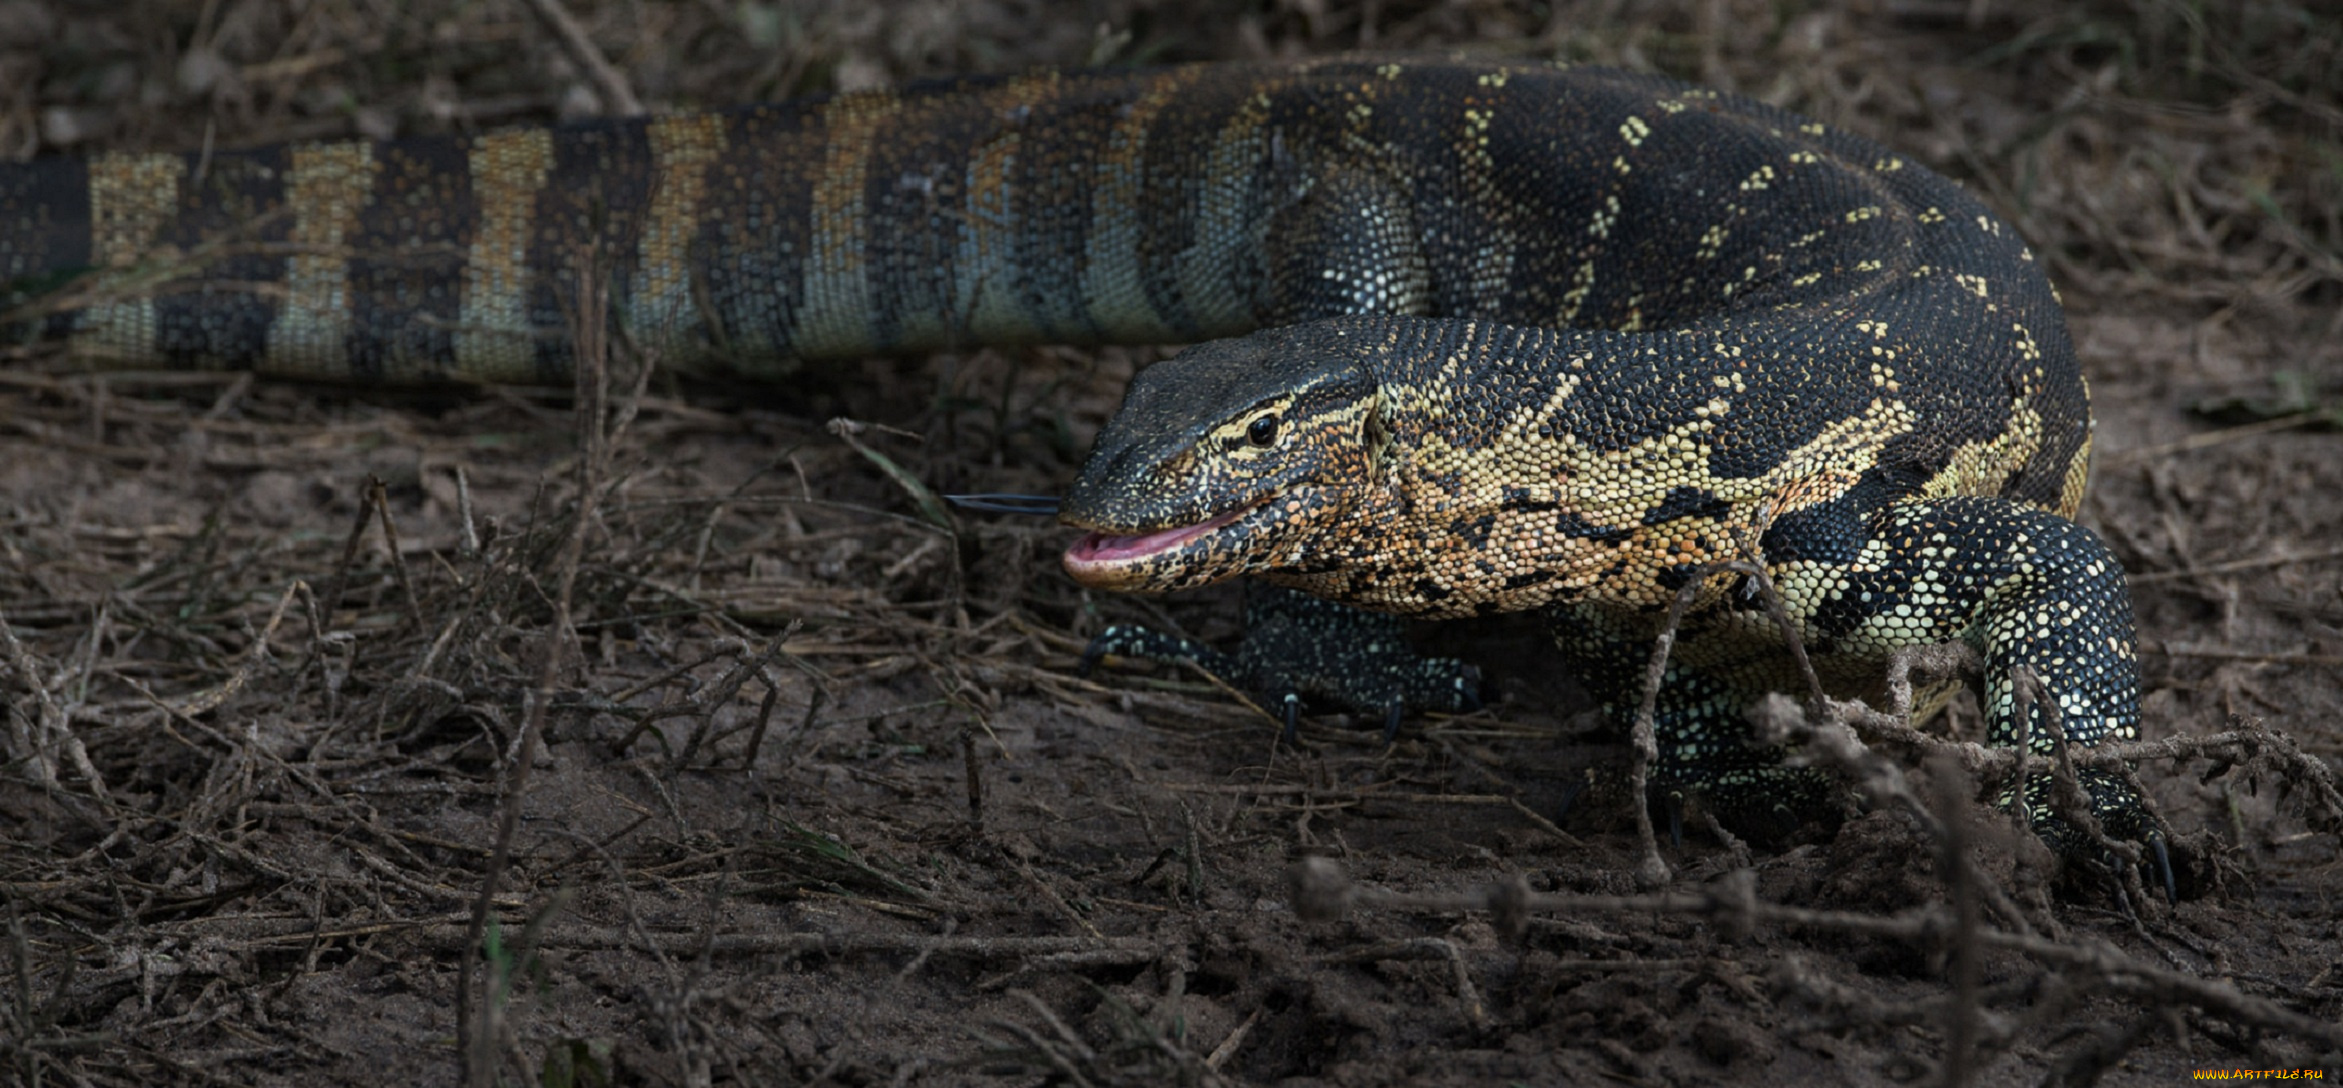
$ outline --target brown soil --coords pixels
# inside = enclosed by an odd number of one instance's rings
[[[1621,754],[1520,624],[1433,635],[1474,652],[1494,678],[1489,712],[1412,725],[1389,751],[1351,722],[1317,719],[1291,748],[1260,714],[1186,675],[1130,669],[1075,680],[1074,653],[1106,621],[1141,618],[1214,639],[1235,631],[1228,593],[1163,602],[1085,595],[1055,571],[1063,531],[997,518],[934,525],[882,461],[940,490],[1057,490],[1144,353],[1041,350],[849,366],[789,390],[652,389],[579,414],[567,390],[415,394],[257,383],[226,375],[84,375],[18,351],[0,374],[0,692],[7,705],[0,855],[7,905],[0,1067],[23,1084],[948,1083],[2177,1082],[2198,1068],[2327,1069],[2343,1064],[2343,879],[2325,776],[2343,707],[2343,31],[2327,5],[2106,0],[2056,10],[1990,0],[1611,0],[1569,5],[1091,0],[774,4],[571,0],[567,10],[651,108],[700,106],[1021,66],[1473,47],[1649,67],[1774,100],[1905,148],[1981,191],[2032,238],[2064,288],[2099,404],[2101,465],[2088,513],[2135,575],[2151,741],[2242,729],[2257,758],[2148,759],[2141,770],[2185,850],[2180,904],[2043,874],[2043,858],[1938,774],[1906,768],[1978,861],[1949,884],[1915,818],[1885,810],[1749,862],[1696,825],[1662,895],[1639,892],[1630,810],[1596,793],[1553,827],[1571,784]],[[115,6],[0,0],[0,153],[231,146],[294,138],[443,131],[604,111],[604,98],[520,0],[159,0]],[[1330,858],[1355,886],[1340,921],[1304,920],[1329,889],[1288,880],[1301,857]],[[512,814],[486,955],[468,955],[470,921]],[[838,415],[875,424],[851,444],[823,425]]]

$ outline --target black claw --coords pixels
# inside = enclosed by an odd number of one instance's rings
[[[1770,812],[1770,821],[1760,829],[1764,838],[1770,840],[1785,839],[1798,828],[1802,821],[1800,815],[1788,806],[1776,804]]]
[[[1076,677],[1086,679],[1090,677],[1098,664],[1109,652],[1105,644],[1106,636],[1102,634],[1087,645],[1077,665]]]
[[[1479,668],[1466,664],[1462,669],[1459,685],[1459,704],[1461,712],[1468,713],[1479,711],[1484,708],[1479,692],[1482,677]]]
[[[1383,726],[1382,741],[1387,748],[1394,743],[1402,722],[1405,706],[1403,702],[1395,699],[1388,706]]]
[[[2168,905],[2176,905],[2177,901],[2176,877],[2164,838],[2161,834],[2151,833],[2148,840],[2167,898]]]
[[[1298,743],[1298,718],[1300,698],[1297,694],[1289,692],[1282,697],[1282,708],[1283,728],[1280,739],[1287,744]]]
[[[1663,804],[1667,820],[1670,842],[1673,848],[1681,849],[1683,845],[1683,799],[1681,795],[1672,791],[1663,796]]]

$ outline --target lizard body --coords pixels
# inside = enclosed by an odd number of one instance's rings
[[[614,323],[676,365],[771,375],[792,361],[1030,341],[1082,343],[1204,340],[1336,313],[1391,312],[1635,329],[1737,298],[1736,308],[1846,292],[1881,274],[1840,266],[1837,256],[1896,244],[1895,214],[1983,215],[1956,187],[1873,146],[1783,113],[1666,80],[1592,68],[1337,61],[980,79],[703,114],[384,142],[357,140],[230,152],[114,153],[0,166],[0,281],[13,293],[19,334],[64,339],[101,365],[223,367],[351,381],[562,381],[567,371],[569,290],[589,255],[610,282]],[[1861,160],[1859,169],[1792,169],[1797,154]]]
[[[1067,503],[1067,519],[1091,529],[1067,563],[1084,582],[1163,589],[1242,573],[1374,609],[1431,616],[1541,609],[1599,697],[1619,711],[1659,610],[1709,562],[1760,548],[1826,669],[1860,674],[1892,647],[1959,636],[1982,641],[1995,668],[2027,663],[2050,674],[2076,740],[2129,736],[2137,717],[2129,614],[2115,560],[2072,522],[2089,462],[2088,401],[2054,293],[2019,238],[1956,185],[1878,146],[1771,107],[1654,77],[1537,64],[1338,60],[972,80],[709,114],[390,142],[344,141],[221,153],[113,154],[0,166],[0,330],[108,366],[225,367],[356,382],[567,381],[580,276],[601,277],[616,331],[679,369],[774,378],[800,360],[1010,343],[1193,342],[1294,325],[1290,331],[1216,343],[1142,376]],[[1662,781],[1763,809],[1808,786],[1736,742],[1738,702],[1781,682],[1780,645],[1725,579],[1711,579],[1669,680]],[[1352,699],[1368,707],[1470,704],[1465,687],[1419,676]],[[2016,736],[2005,677],[1986,700],[1998,739]],[[2096,782],[2110,812],[2130,812],[2127,792]],[[1272,404],[1269,443],[1248,433]]]

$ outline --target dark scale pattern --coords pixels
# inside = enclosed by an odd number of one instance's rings
[[[1161,662],[1194,662],[1214,674],[1246,688],[1265,707],[1283,718],[1285,739],[1296,739],[1299,712],[1313,700],[1372,717],[1380,723],[1386,744],[1395,738],[1407,711],[1465,712],[1479,708],[1477,669],[1453,659],[1420,657],[1412,650],[1403,621],[1394,616],[1362,612],[1276,586],[1256,583],[1248,587],[1245,614],[1246,637],[1237,656],[1228,655],[1201,643],[1136,626],[1117,625],[1106,628],[1087,646],[1080,669],[1084,675],[1108,655],[1133,656]]]
[[[48,159],[0,171],[0,218],[10,225],[0,236],[0,300],[12,304],[59,286],[59,278],[84,272],[93,260],[89,176],[85,164],[77,160]]]
[[[347,265],[351,322],[344,333],[349,373],[379,379],[392,374],[456,371],[455,331],[458,325],[466,238],[476,229],[478,217],[463,150],[453,141],[418,141],[383,149],[376,156],[374,200],[359,212],[354,248]],[[334,370],[321,358],[316,377],[334,377]]]
[[[807,306],[804,281],[812,227],[803,202],[823,162],[808,146],[820,146],[805,110],[774,107],[750,109],[726,118],[726,152],[705,171],[705,209],[728,209],[726,214],[696,214],[697,229],[689,249],[690,290],[699,298],[707,331],[708,357],[752,375],[779,369],[770,360],[789,357],[793,331]]]
[[[1881,508],[1876,530],[1857,534],[1831,553],[1788,560],[1769,551],[1769,571],[1825,675],[1856,684],[1876,678],[1886,657],[1904,647],[1965,640],[1986,660],[1988,742],[2013,746],[2020,730],[2010,671],[2021,664],[2032,668],[2055,698],[2062,727],[2076,743],[2093,744],[2136,736],[2137,694],[2131,611],[2120,568],[2100,538],[2070,521],[1995,498],[1964,497]],[[1686,618],[1654,715],[1661,746],[1655,778],[1661,789],[1692,791],[1742,825],[1778,831],[1790,797],[1822,810],[1834,804],[1819,775],[1780,765],[1780,753],[1748,746],[1742,711],[1758,693],[1802,689],[1764,614],[1739,606],[1740,594],[1728,592]],[[1650,616],[1582,606],[1549,613],[1554,636],[1610,711],[1625,721],[1640,701],[1649,649]],[[2110,833],[2137,838],[2148,831],[2129,792],[2111,775],[2098,775],[2089,783]],[[2072,835],[2047,817],[2048,775],[2039,775],[2029,785],[2030,808],[2044,834],[2065,841]],[[2025,729],[2037,753],[2054,750],[2040,706]]]
[[[2127,735],[2137,716],[2122,576],[2092,536],[2071,526],[2089,457],[2089,408],[2056,298],[2019,238],[1955,185],[1875,145],[1759,103],[1637,74],[1542,65],[1338,60],[978,79],[701,115],[377,144],[354,140],[239,153],[117,154],[0,167],[0,270],[10,305],[69,288],[101,301],[2,332],[14,339],[60,338],[95,365],[219,366],[365,381],[567,381],[566,313],[584,252],[612,279],[613,321],[670,365],[775,378],[799,360],[1044,340],[1145,343],[1267,333],[1209,343],[1142,375],[1066,504],[1067,520],[1095,531],[1068,554],[1068,569],[1099,587],[1162,590],[1246,574],[1347,604],[1434,617],[1544,609],[1589,682],[1617,708],[1674,590],[1756,540],[1835,679],[1857,681],[1898,645],[1958,636],[1982,645],[2000,677],[1987,702],[2008,737],[2007,668],[2041,672],[2082,741]],[[1709,579],[1669,684],[1664,727],[1669,787],[1757,817],[1805,806],[1812,787],[1739,743],[1739,705],[1784,683],[1778,639],[1725,579]],[[1461,667],[1413,658],[1380,626],[1315,606],[1264,610],[1255,642],[1220,665],[1258,688],[1314,691],[1355,708],[1459,706]],[[1128,653],[1195,648],[1118,631]],[[2134,811],[2118,785],[2097,783],[2110,815]]]
[[[528,243],[527,259],[531,266],[558,270],[552,275],[534,279],[525,316],[530,329],[559,328],[567,321],[565,306],[574,309],[579,280],[590,260],[601,265],[593,270],[609,286],[608,304],[615,314],[632,315],[640,276],[635,275],[642,251],[635,244],[645,230],[644,211],[650,204],[651,153],[644,127],[605,122],[575,127],[570,138],[552,142],[547,180]],[[531,357],[536,373],[530,379],[545,385],[566,381],[574,360],[566,336],[534,336]],[[574,239],[593,237],[625,240],[598,254],[579,251]]]
[[[1723,343],[1712,332],[1639,341],[1612,333],[1374,317],[1335,319],[1196,348],[1140,376],[1066,505],[1069,520],[1109,528],[1075,545],[1067,563],[1079,579],[1114,588],[1177,586],[1248,573],[1342,602],[1430,617],[1540,608],[1581,679],[1622,722],[1640,703],[1653,636],[1679,589],[1701,579],[1656,703],[1661,794],[1698,797],[1732,824],[1769,836],[1836,804],[1825,779],[1750,745],[1742,711],[1764,692],[1802,689],[1778,632],[1736,576],[1706,573],[1754,540],[1824,679],[1846,695],[1876,682],[1888,657],[1904,647],[1967,639],[1984,653],[1991,741],[2010,745],[2019,734],[2010,676],[2021,664],[2041,677],[2070,739],[2086,745],[2134,735],[2138,712],[2131,615],[2120,568],[2099,538],[2060,515],[2001,495],[2039,450],[2045,423],[2025,405],[1993,404],[1969,393],[2003,383],[1990,374],[1915,367],[1799,363],[1800,359],[1873,359],[1868,318],[1849,344],[1820,336],[1809,312],[1772,311]],[[2126,836],[2149,831],[2125,787],[2104,775],[2090,784],[2107,827]],[[1934,472],[1892,458],[1925,419],[1933,428]],[[2065,847],[2076,839],[2035,803],[2037,829]],[[2044,751],[2051,735],[2038,707],[2025,732]],[[1256,442],[1254,424],[1274,414],[1278,441]],[[1922,414],[1914,404],[1969,404],[1965,412]],[[1748,368],[1717,368],[1714,358],[1751,359]],[[1720,464],[1756,466],[1748,476],[1719,472]]]
[[[285,154],[281,150],[213,157],[200,179],[191,179],[182,187],[181,204],[168,245],[191,250],[209,248],[218,253],[214,266],[220,279],[267,285],[281,279],[284,261],[265,252],[271,244],[281,247],[288,234],[288,216],[269,199],[278,188],[274,179],[285,171]],[[264,341],[272,309],[256,296],[241,292],[219,297],[199,288],[162,293],[155,299],[155,350],[173,366],[201,370],[233,364],[217,347]]]

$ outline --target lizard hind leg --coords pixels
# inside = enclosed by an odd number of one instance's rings
[[[1693,667],[1674,657],[1663,671],[1652,709],[1657,755],[1648,771],[1646,803],[1655,815],[1665,818],[1675,840],[1686,803],[1696,803],[1731,832],[1767,844],[1784,842],[1808,824],[1835,822],[1848,808],[1846,791],[1823,771],[1790,764],[1781,749],[1754,744],[1745,711],[1764,691],[1735,683],[1724,673]],[[1644,695],[1653,636],[1638,623],[1594,608],[1563,606],[1546,613],[1549,630],[1577,676],[1620,729],[1634,720]],[[1705,618],[1694,616],[1680,630],[1679,645],[1700,643]]]

